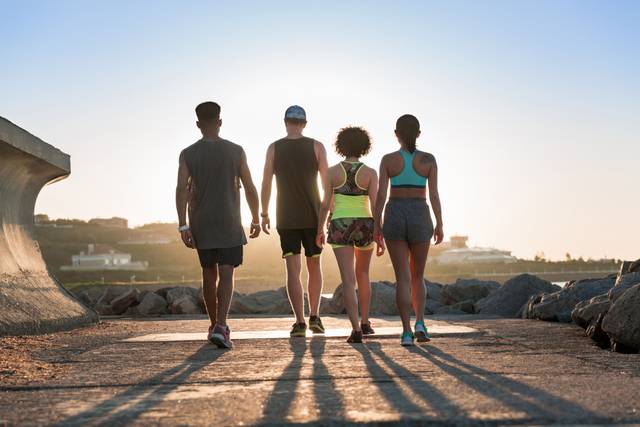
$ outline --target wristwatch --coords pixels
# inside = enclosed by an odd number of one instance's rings
[[[186,224],[185,225],[179,226],[178,231],[179,229],[179,232],[189,231],[190,230],[190,226]]]

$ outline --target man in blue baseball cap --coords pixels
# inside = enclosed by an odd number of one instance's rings
[[[276,209],[277,220],[276,225],[287,270],[287,291],[296,319],[291,331],[290,336],[306,336],[307,327],[304,315],[304,294],[300,278],[301,268],[301,248],[304,247],[308,276],[308,292],[310,313],[309,328],[315,333],[324,333],[324,328],[319,316],[319,307],[323,284],[320,257],[322,249],[316,245],[316,237],[319,210],[321,202],[317,181],[319,173],[323,183],[328,168],[326,151],[322,143],[302,135],[308,119],[302,106],[294,105],[287,108],[284,118],[287,136],[271,144],[267,151],[261,194],[262,203],[261,226],[268,235],[270,231],[270,220],[268,212],[273,176],[276,177],[277,194]]]

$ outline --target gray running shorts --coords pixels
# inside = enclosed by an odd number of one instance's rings
[[[390,198],[385,208],[383,224],[383,233],[385,240],[404,241],[411,243],[424,242],[429,242],[433,235],[434,227],[431,219],[429,207],[425,199],[415,198]]]

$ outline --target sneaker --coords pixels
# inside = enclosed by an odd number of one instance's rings
[[[233,343],[230,338],[230,330],[228,326],[224,326],[216,325],[211,331],[209,335],[209,341],[213,344],[220,348],[225,348],[229,349],[233,348]]]
[[[319,316],[311,316],[309,319],[309,329],[315,334],[323,334],[325,333],[325,329]]]
[[[208,329],[207,340],[213,344],[212,337],[214,329],[214,325],[210,325]]]
[[[369,322],[365,322],[367,323],[361,323],[362,334],[365,335],[373,335],[375,332],[371,326],[371,323]]]
[[[352,331],[351,334],[347,340],[347,343],[362,343],[363,335],[363,331]]]
[[[401,345],[404,346],[413,346],[414,344],[414,336],[412,332],[403,332],[402,336],[401,337]]]
[[[419,321],[415,323],[415,335],[418,342],[429,342],[431,339],[424,321]]]
[[[303,322],[299,323],[294,323],[290,332],[290,336],[293,337],[306,337],[306,333],[307,325]]]

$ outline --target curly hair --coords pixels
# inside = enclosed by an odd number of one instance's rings
[[[334,146],[337,153],[345,158],[350,157],[360,157],[368,154],[371,148],[371,140],[368,132],[364,128],[360,127],[349,126],[341,129],[338,134]]]

